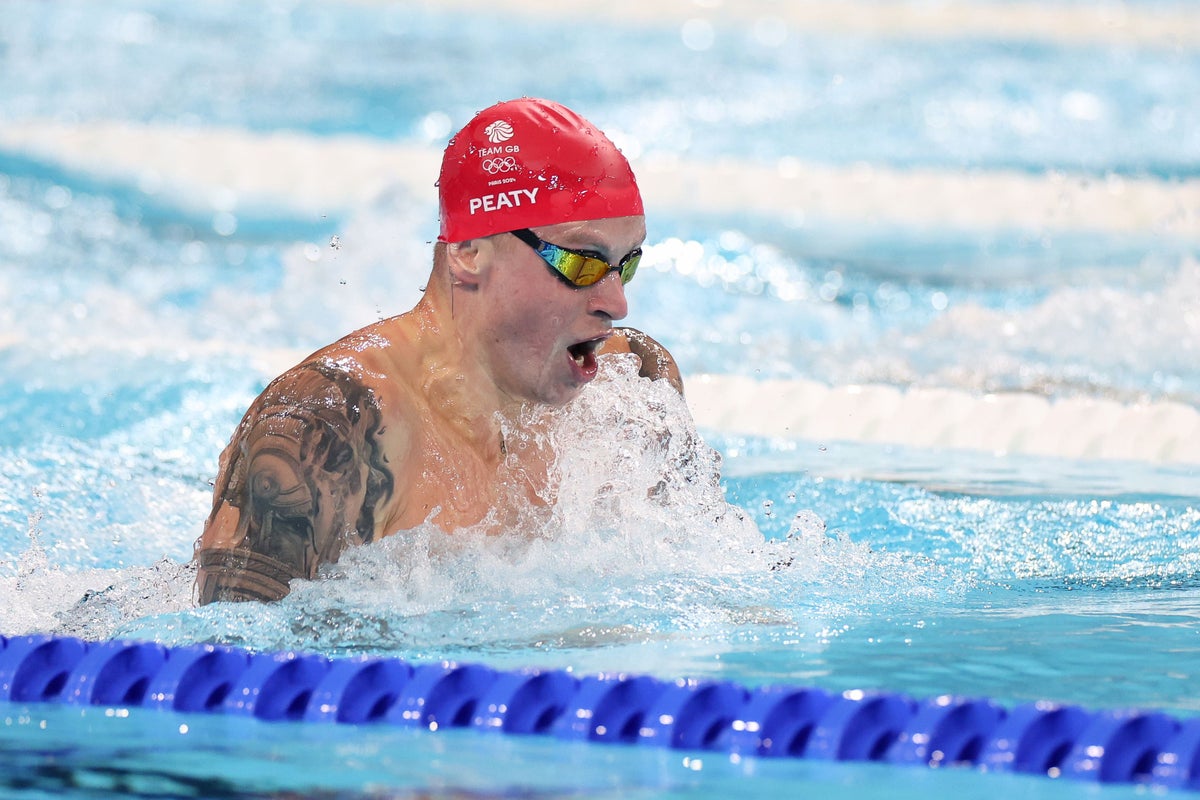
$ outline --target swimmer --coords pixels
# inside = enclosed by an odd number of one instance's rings
[[[680,374],[668,351],[644,333],[613,325],[627,314],[625,287],[636,272],[645,235],[643,204],[629,162],[603,133],[573,111],[550,101],[524,98],[498,104],[479,113],[448,143],[439,177],[440,229],[429,280],[420,301],[412,310],[364,328],[317,352],[270,383],[250,407],[221,456],[212,510],[196,548],[199,603],[223,600],[277,600],[288,593],[291,579],[315,577],[319,565],[335,561],[347,546],[369,542],[430,522],[448,533],[489,520],[503,523],[513,504],[547,505],[551,454],[507,448],[505,436],[528,406],[563,407],[597,376],[600,353],[632,353],[640,358],[642,376],[667,380],[682,393]]]

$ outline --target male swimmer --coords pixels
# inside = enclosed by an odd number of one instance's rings
[[[347,545],[370,542],[429,521],[448,533],[490,519],[502,524],[512,504],[546,504],[551,454],[506,448],[505,434],[530,404],[560,408],[598,375],[597,354],[630,351],[641,358],[643,376],[668,379],[682,392],[678,369],[665,349],[641,332],[613,327],[627,312],[626,286],[636,272],[645,235],[643,204],[629,162],[603,133],[571,110],[547,100],[521,98],[480,111],[448,144],[439,174],[440,231],[426,290],[414,309],[362,329],[321,350],[270,383],[246,413],[220,460],[212,511],[196,547],[199,601],[279,599],[288,593],[291,579],[314,577],[321,563],[335,561]]]

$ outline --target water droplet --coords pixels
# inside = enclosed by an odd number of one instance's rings
[[[825,522],[821,517],[811,510],[802,510],[795,515],[787,535],[787,539],[800,539],[806,541],[818,541],[824,537],[827,527]]]

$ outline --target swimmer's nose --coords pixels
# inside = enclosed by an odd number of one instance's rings
[[[589,311],[594,314],[601,314],[615,321],[626,317],[628,312],[628,305],[623,284],[618,270],[610,270],[601,280],[588,289],[589,295]]]

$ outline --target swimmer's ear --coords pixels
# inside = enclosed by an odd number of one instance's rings
[[[450,244],[447,247],[447,263],[452,284],[458,286],[473,287],[479,284],[492,261],[494,247],[489,238],[478,238]]]

